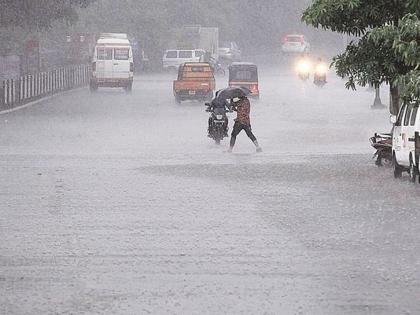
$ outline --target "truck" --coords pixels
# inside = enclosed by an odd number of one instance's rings
[[[215,80],[213,70],[208,63],[192,62],[190,63],[185,63],[179,67],[178,78],[173,83],[173,92],[177,103],[187,100],[212,100],[215,88]]]
[[[219,29],[216,27],[203,27],[199,25],[193,25],[191,26],[185,26],[179,30],[177,36],[176,41],[177,41],[176,45],[178,49],[203,49],[207,53],[214,59],[218,60],[219,48]]]

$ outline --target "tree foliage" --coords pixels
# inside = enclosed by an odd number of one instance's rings
[[[61,20],[71,24],[77,20],[77,8],[85,7],[95,0],[68,0],[64,1],[50,0],[0,0],[0,27],[5,27],[9,28],[14,27],[20,27],[31,30],[42,30],[51,27],[52,23],[57,20]]]
[[[395,113],[399,107],[397,83],[403,77],[407,79],[413,75],[413,64],[403,59],[400,55],[409,54],[416,47],[401,43],[397,46],[394,40],[399,35],[397,29],[400,22],[407,14],[420,15],[420,1],[416,0],[315,0],[311,6],[304,13],[302,19],[307,23],[313,26],[342,33],[358,36],[360,40],[351,42],[343,53],[335,57],[333,63],[339,76],[349,79],[345,86],[349,88],[355,88],[357,84],[363,86],[370,84],[378,86],[382,83],[389,83],[391,87],[391,94],[393,102],[391,112]],[[374,35],[380,29],[384,36]]]
[[[336,32],[349,34],[357,36],[363,35],[370,29],[388,23],[393,23],[410,11],[411,6],[410,1],[404,0],[315,0],[311,6],[304,11],[303,16],[303,20],[314,27],[326,29]]]
[[[408,14],[407,16],[403,17],[397,25],[385,25],[372,31],[370,35],[371,40],[377,43],[381,43],[386,42],[399,62],[405,66],[408,71],[398,76],[395,83],[403,87],[402,93],[402,97],[405,102],[420,101],[420,20],[418,16],[414,14]]]

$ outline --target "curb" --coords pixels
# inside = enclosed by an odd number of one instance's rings
[[[23,105],[18,106],[7,110],[0,111],[0,115],[8,114],[16,111],[30,107],[31,107],[42,102],[47,101],[54,98],[58,96],[60,96],[73,92],[84,89],[86,89],[86,87],[80,87],[78,88],[61,92],[57,93],[53,95],[47,96],[43,98],[27,103]]]

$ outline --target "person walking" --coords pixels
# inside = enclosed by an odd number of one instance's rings
[[[233,108],[237,113],[237,117],[235,120],[235,122],[231,136],[230,145],[228,152],[232,152],[235,145],[237,135],[243,130],[245,131],[247,135],[251,140],[254,144],[257,152],[263,152],[255,136],[252,131],[251,127],[250,118],[250,104],[249,99],[245,96],[238,98],[240,99],[233,103]]]

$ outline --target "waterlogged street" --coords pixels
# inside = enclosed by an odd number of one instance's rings
[[[261,68],[261,100],[252,104],[252,127],[264,151],[259,154],[244,133],[240,134],[234,152],[227,153],[227,138],[218,147],[207,136],[207,114],[202,103],[188,102],[176,104],[171,91],[175,74],[151,74],[136,77],[131,95],[117,89],[101,89],[92,95],[87,88],[68,92],[22,110],[0,116],[0,314],[346,314],[420,314],[420,245],[419,226],[420,186],[409,183],[407,176],[395,181],[390,169],[378,169],[371,158],[373,152],[368,141],[373,132],[389,132],[388,110],[370,110],[374,94],[363,88],[355,92],[345,90],[343,81],[332,77],[324,88],[317,88],[310,82],[302,82],[286,70]],[[228,78],[218,77],[218,87],[225,87]],[[382,101],[389,102],[385,92]],[[230,128],[234,117],[231,113]]]

